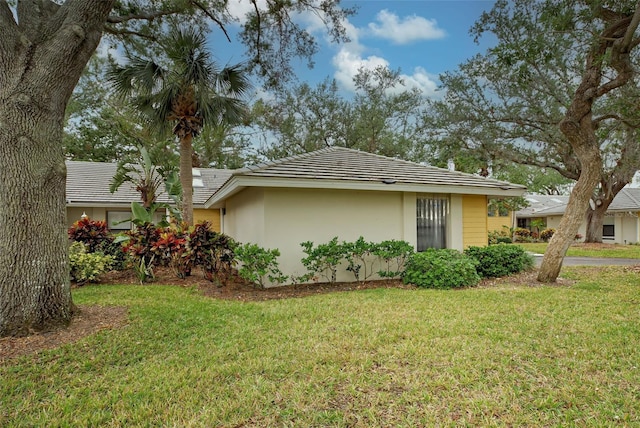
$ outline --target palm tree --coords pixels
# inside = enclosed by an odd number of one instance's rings
[[[205,125],[236,124],[242,123],[246,116],[246,106],[242,99],[251,86],[241,65],[228,66],[221,69],[212,61],[210,53],[206,49],[206,39],[203,33],[195,29],[173,29],[165,46],[166,66],[152,60],[130,56],[127,65],[114,67],[107,75],[117,93],[130,99],[132,104],[150,121],[150,125],[162,132],[167,132],[171,123],[173,125],[172,132],[179,141],[180,165],[180,181],[182,188],[182,218],[188,225],[193,225],[193,207],[192,168],[193,140],[202,130]]]

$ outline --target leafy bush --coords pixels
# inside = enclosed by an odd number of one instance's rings
[[[187,238],[187,249],[193,265],[199,265],[203,267],[205,278],[211,281],[218,280],[224,281],[231,275],[235,262],[235,249],[237,245],[233,239],[228,236],[211,230],[209,222],[204,221],[196,225]]]
[[[548,228],[540,232],[540,240],[541,238],[544,242],[548,242],[552,237],[555,233],[556,230],[553,228]]]
[[[525,228],[516,228],[513,233],[513,241],[516,242],[524,242],[528,241],[531,235],[531,231]]]
[[[375,243],[366,242],[361,235],[355,242],[342,242],[342,255],[348,264],[347,270],[354,274],[356,281],[361,281],[361,272],[362,274],[362,281],[365,281],[373,275],[373,261],[371,257],[377,246]],[[369,264],[367,264],[367,260],[369,260]]]
[[[92,220],[88,217],[84,217],[74,223],[68,230],[69,239],[73,241],[83,243],[87,248],[88,252],[92,253],[98,251],[104,241],[113,241],[113,239],[110,235],[105,221],[96,221]]]
[[[499,231],[495,230],[488,233],[488,243],[491,245],[502,243],[512,243],[511,235],[508,229],[506,230]]]
[[[120,271],[125,269],[127,265],[128,258],[119,240],[117,242],[113,236],[112,239],[108,239],[103,241],[98,247],[96,251],[112,257],[112,262],[111,269]]]
[[[108,271],[113,261],[113,257],[97,252],[93,253],[87,252],[87,247],[82,242],[73,242],[70,247],[69,251],[70,271],[71,279],[80,285],[96,280],[98,276]]]
[[[481,277],[501,277],[533,268],[534,262],[533,257],[529,254],[521,247],[513,245],[503,244],[498,244],[485,247],[469,247],[463,252],[468,256],[478,261],[476,270]]]
[[[401,276],[405,269],[405,265],[407,260],[414,252],[413,246],[406,241],[389,240],[376,244],[372,251],[374,255],[378,257],[386,268],[377,272],[380,277],[385,278],[393,278]]]
[[[414,254],[408,259],[403,277],[403,282],[413,284],[419,287],[442,289],[456,288],[475,285],[479,282],[480,278],[476,270],[476,261],[470,257],[455,250],[449,249],[427,249],[426,251]]]
[[[243,278],[263,288],[264,288],[267,279],[273,283],[281,284],[288,280],[288,276],[284,275],[279,269],[277,259],[280,255],[279,249],[264,249],[255,244],[247,243],[236,248],[235,253],[236,259],[242,263],[237,273]]]
[[[302,259],[302,263],[314,277],[323,276],[329,283],[335,283],[337,279],[337,267],[343,258],[344,250],[342,245],[338,243],[338,238],[334,237],[332,240],[325,244],[319,244],[316,248],[312,241],[307,241],[300,244],[307,257]]]

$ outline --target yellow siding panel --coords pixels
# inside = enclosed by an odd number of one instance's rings
[[[220,210],[216,209],[194,209],[193,211],[194,225],[203,221],[207,221],[211,223],[211,228],[213,231],[220,232],[221,230],[220,214]]]
[[[487,198],[483,195],[464,195],[462,199],[463,241],[463,247],[466,248],[470,246],[486,246],[488,243]]]
[[[497,216],[492,217],[488,217],[487,221],[487,225],[488,231],[502,231],[504,227],[510,228],[512,226],[511,217],[511,211],[508,216],[499,217]]]

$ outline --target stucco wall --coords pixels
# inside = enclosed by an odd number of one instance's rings
[[[223,232],[242,243],[251,242],[263,247],[268,246],[265,242],[264,238],[265,224],[264,190],[260,188],[247,188],[226,200],[226,213],[223,218]]]
[[[326,243],[336,236],[341,241],[354,241],[362,235],[367,241],[376,242],[391,239],[405,239],[405,224],[404,217],[405,201],[401,192],[377,192],[318,189],[266,189],[264,197],[265,205],[265,242],[269,248],[278,248],[282,255],[279,261],[281,270],[289,274],[300,275],[307,272],[299,260],[305,256],[299,243],[310,240],[315,244]],[[345,271],[344,267],[338,270],[338,281],[349,281],[354,279],[353,273]],[[413,227],[408,241],[415,241],[415,198],[414,203],[410,204]]]
[[[483,195],[464,195],[462,199],[462,207],[463,211],[462,216],[463,242],[463,247],[466,248],[470,246],[486,246],[488,242],[487,213],[487,198]]]

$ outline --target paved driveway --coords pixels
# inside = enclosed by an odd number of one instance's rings
[[[640,265],[640,259],[614,258],[605,258],[583,257],[564,257],[563,266],[592,266],[615,265]],[[543,256],[541,255],[534,255],[536,264],[536,266],[540,266]]]

